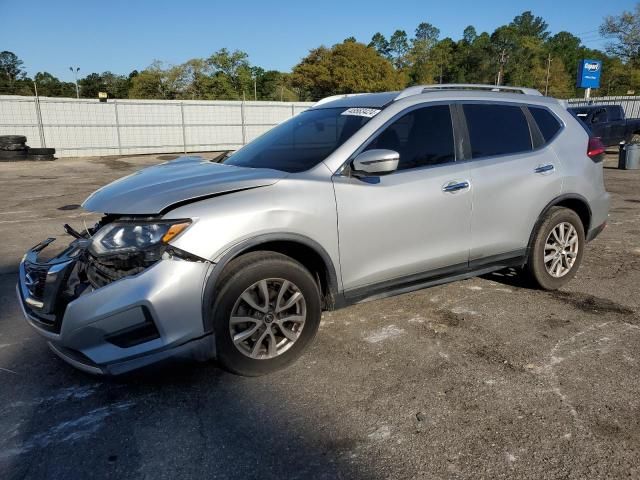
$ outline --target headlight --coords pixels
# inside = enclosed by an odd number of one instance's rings
[[[89,251],[96,256],[102,255],[121,254],[142,251],[155,246],[163,246],[184,231],[190,224],[191,220],[175,220],[171,221],[161,221],[139,222],[131,221],[111,223],[102,228],[95,234],[89,247]]]

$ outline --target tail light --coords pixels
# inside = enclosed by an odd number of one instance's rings
[[[599,137],[590,137],[588,144],[587,155],[595,162],[601,162],[605,153],[606,148]]]

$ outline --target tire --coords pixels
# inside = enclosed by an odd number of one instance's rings
[[[7,144],[22,144],[26,143],[27,139],[25,136],[19,135],[0,135],[0,144],[4,145]]]
[[[29,153],[26,158],[31,161],[51,161],[55,160],[54,156],[52,155],[34,155],[30,153]]]
[[[293,363],[313,340],[319,327],[321,315],[321,303],[318,287],[311,273],[297,261],[278,252],[251,252],[231,261],[220,279],[220,286],[214,294],[214,305],[208,307],[213,319],[216,355],[221,366],[230,372],[245,376],[259,376],[282,369]],[[267,312],[262,313],[255,309],[245,299],[247,295],[254,305],[263,308],[269,303]],[[237,318],[250,318],[250,322],[231,322],[232,313]],[[264,301],[263,282],[269,293],[269,302]],[[282,307],[293,301],[292,306],[278,312],[278,304]],[[251,336],[238,339],[250,332],[254,332]],[[288,323],[285,318],[296,319]],[[289,335],[283,334],[285,328]],[[237,339],[235,344],[232,335]]]
[[[557,290],[574,277],[581,263],[585,245],[585,236],[584,227],[580,218],[573,210],[562,207],[552,207],[542,218],[533,240],[526,269],[535,285],[545,290]],[[564,232],[564,242],[560,241],[563,237],[562,232]],[[545,253],[548,261],[545,265]],[[547,244],[554,247],[548,249]],[[548,258],[553,254],[554,258]]]
[[[56,152],[55,148],[29,148],[29,150],[28,154],[31,155],[52,155]]]
[[[0,161],[12,161],[23,160],[27,158],[27,149],[23,150],[13,151],[8,151],[0,150]]]
[[[0,144],[0,150],[5,151],[16,151],[28,149],[24,143],[12,143],[10,144]]]

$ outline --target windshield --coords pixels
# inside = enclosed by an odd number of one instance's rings
[[[322,161],[346,141],[379,111],[374,109],[352,108],[329,108],[308,110],[275,127],[228,157],[223,163],[231,165],[255,168],[267,168],[290,172],[300,172],[310,169]]]

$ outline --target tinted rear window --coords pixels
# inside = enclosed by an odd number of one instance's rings
[[[544,139],[545,143],[550,141],[556,134],[560,130],[561,126],[560,122],[558,120],[551,112],[544,108],[533,107],[529,107],[529,110],[533,117]]]
[[[463,106],[469,133],[472,152],[472,158],[476,158],[524,152],[532,150],[532,142],[528,124],[524,114],[519,106],[488,104],[467,104]]]

